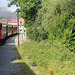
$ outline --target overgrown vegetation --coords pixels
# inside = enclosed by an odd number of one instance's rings
[[[48,42],[48,40],[44,40],[46,41],[42,41],[39,43],[35,41],[30,41],[22,44],[18,49],[19,52],[21,56],[24,61],[27,62],[27,64],[30,66],[33,66],[31,65],[36,64],[37,67],[38,65],[38,68],[41,73],[41,75],[74,75],[75,73],[75,54],[74,53],[69,51],[66,47],[59,42],[58,44],[57,41],[52,42]],[[28,58],[29,61],[28,63],[27,61]]]
[[[17,4],[17,2],[19,6],[20,5],[21,12],[20,16],[24,18],[26,22],[25,21],[25,26],[27,29],[27,34],[28,38],[30,38],[36,41],[31,41],[27,43],[25,43],[19,48],[20,53],[21,52],[20,50],[23,50],[23,53],[21,55],[23,59],[27,56],[32,60],[32,63],[36,63],[42,70],[42,71],[46,71],[45,72],[43,75],[45,74],[46,75],[53,72],[56,75],[71,75],[75,74],[74,69],[75,71],[75,59],[75,41],[75,0],[11,0],[9,6],[13,4]]]
[[[49,39],[50,41],[54,41],[55,40],[60,41],[63,45],[65,44],[69,49],[70,50],[74,52],[75,52],[75,0],[65,0],[67,1],[63,0],[42,0],[44,1],[40,0],[27,0],[29,1],[25,0],[11,0],[10,4],[7,5],[10,6],[13,4],[16,4],[18,6],[19,4],[21,12],[20,16],[24,18],[25,20],[26,18],[25,26],[26,26],[28,30],[27,31],[28,37],[38,41]]]

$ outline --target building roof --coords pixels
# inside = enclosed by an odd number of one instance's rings
[[[11,18],[11,20],[7,23],[10,24],[17,24],[18,20],[17,22],[17,18]],[[19,20],[19,25],[24,25],[24,20],[25,19],[21,18]]]
[[[17,23],[17,19],[15,18],[10,18],[12,19],[8,22],[11,23]]]
[[[1,23],[7,24],[7,19],[3,18],[1,21]]]

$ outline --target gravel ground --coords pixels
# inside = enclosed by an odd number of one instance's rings
[[[6,42],[5,45],[1,46],[0,47],[0,75],[22,75],[20,67],[20,65],[23,63],[15,62],[14,63],[16,56],[17,58],[17,54],[15,53],[18,53],[16,49],[15,42],[15,38],[17,37],[11,37],[13,38],[9,38]],[[17,42],[17,41],[16,40],[16,42]]]

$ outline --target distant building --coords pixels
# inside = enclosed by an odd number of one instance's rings
[[[11,18],[11,20],[7,23],[13,25],[17,25],[17,19],[15,18]]]
[[[19,20],[19,29],[20,31],[23,30],[24,26],[24,20],[25,19],[21,18]],[[7,23],[13,25],[18,25],[18,23],[17,18],[11,18],[11,20]]]
[[[3,18],[0,22],[6,24],[7,24],[7,19]]]
[[[23,30],[24,26],[24,20],[25,19],[21,18],[19,20],[19,29],[20,31]]]

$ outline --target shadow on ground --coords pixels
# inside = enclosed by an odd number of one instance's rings
[[[18,61],[18,62],[20,62],[15,64],[19,64],[21,69],[22,75],[36,75],[30,68],[26,63]],[[17,56],[16,59],[21,60],[22,60],[22,59],[16,47],[16,52]]]
[[[21,58],[21,57],[15,45],[15,37],[12,37],[8,39],[4,45],[0,46],[0,75],[36,75],[30,68],[26,63],[22,62],[20,62]],[[17,60],[18,59],[20,60]]]

